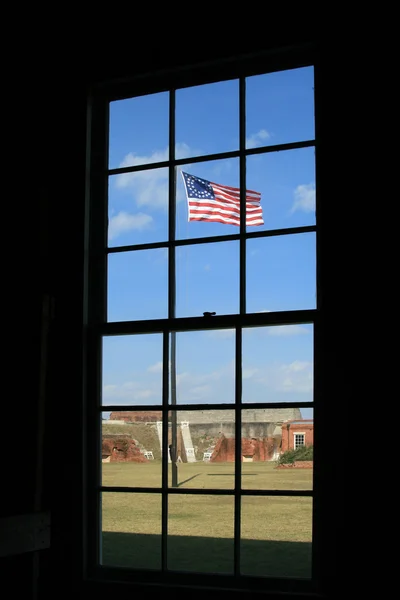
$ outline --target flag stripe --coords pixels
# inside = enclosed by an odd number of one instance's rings
[[[235,195],[231,193],[229,193],[213,185],[213,188],[214,194],[220,196],[229,200],[236,203],[240,203],[240,193],[239,193]],[[261,196],[261,195],[256,196],[248,193],[248,191],[246,191],[246,198],[253,201],[260,202]]]
[[[230,196],[226,196],[226,195],[219,192],[218,192],[214,194],[215,198],[218,198],[233,205],[240,206],[240,199],[238,200],[233,200]],[[250,196],[246,196],[246,201],[251,202],[253,202],[260,205],[259,201],[255,200],[254,199],[254,198]]]
[[[209,221],[235,225],[240,226],[240,219],[234,218],[223,217],[219,215],[211,215],[213,216],[207,215],[198,215],[190,217],[190,221]],[[260,218],[253,221],[247,221],[247,225],[262,225],[264,219]]]
[[[221,217],[233,219],[240,223],[240,216],[221,209],[216,208],[212,209],[205,209],[200,207],[190,210],[190,218],[193,217],[204,216],[202,217],[208,216],[209,218],[217,215]],[[257,213],[253,213],[247,217],[247,221],[250,222],[262,220],[262,216],[261,211]]]
[[[232,192],[240,195],[240,188],[237,188],[223,185],[210,182],[213,187],[217,187],[228,192]],[[261,193],[251,190],[246,189],[246,193],[249,194],[255,195],[261,197]]]
[[[235,206],[236,207],[229,207],[218,202],[212,201],[207,199],[203,201],[196,201],[190,200],[189,205],[191,209],[202,208],[206,209],[220,208],[221,210],[225,210],[230,213],[240,215],[240,208]],[[262,211],[261,206],[255,206],[249,203],[246,203],[246,211],[249,213],[259,212],[261,215]]]

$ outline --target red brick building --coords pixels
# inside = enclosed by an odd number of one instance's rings
[[[292,450],[304,445],[309,446],[314,444],[314,424],[312,419],[300,419],[298,420],[292,420],[282,423],[282,440],[281,451],[282,453],[288,450]]]

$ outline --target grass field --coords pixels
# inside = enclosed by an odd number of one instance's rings
[[[308,497],[264,497],[242,497],[240,561],[242,574],[278,577],[311,577],[312,499]],[[169,495],[168,506],[168,568],[172,570],[224,573],[233,573],[234,496],[192,495]],[[102,493],[103,564],[115,566],[159,569],[161,565],[161,494]],[[312,469],[275,469],[274,463],[242,463],[242,488],[250,489],[312,490]],[[234,482],[234,463],[206,463],[179,463],[178,478],[180,489],[196,488],[205,489],[232,489]],[[103,486],[161,487],[161,461],[147,463],[103,463]]]

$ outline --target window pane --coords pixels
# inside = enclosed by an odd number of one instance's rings
[[[246,169],[247,187],[260,193],[263,219],[264,224],[257,227],[257,231],[315,225],[315,160],[314,147],[286,151],[255,155],[247,157]],[[248,226],[247,230],[252,232],[256,228],[252,226]]]
[[[112,411],[107,419],[105,414],[102,421],[102,485],[107,486],[142,487],[161,487],[162,479],[162,466],[161,462],[162,448],[162,415],[161,411]]]
[[[170,334],[175,336],[176,357],[173,361],[173,352],[171,344],[171,361],[170,378],[175,374],[176,382],[176,403],[181,404],[206,403],[210,404],[235,402],[235,332],[231,329],[219,330],[182,332]],[[174,403],[171,388],[170,402]]]
[[[186,165],[177,170],[176,194],[176,235],[177,239],[188,239],[220,235],[227,235],[240,233],[237,221],[240,217],[239,194],[239,159],[233,158]]]
[[[168,314],[168,250],[163,248],[159,249],[110,254],[108,258],[108,321],[118,321],[165,318]]]
[[[233,573],[234,501],[233,497],[223,496],[191,495],[170,495],[168,501],[168,568],[172,570],[217,573]]]
[[[102,541],[101,564],[106,566],[125,567],[139,569],[161,569],[161,494],[112,493],[104,492],[101,495],[102,527]]]
[[[168,234],[168,168],[161,168],[117,175],[109,178],[108,217],[108,247],[167,241]]]
[[[242,411],[242,489],[287,490],[311,490],[313,486],[313,462],[314,424],[311,409],[289,408],[291,409],[248,409]],[[304,432],[304,445],[295,451],[298,432]]]
[[[316,242],[314,233],[303,233],[305,234],[288,235],[259,239],[251,239],[247,241],[247,255],[246,259],[247,271],[247,278],[246,283],[247,313],[308,309],[314,309],[316,305]]]
[[[239,148],[239,80],[232,80],[176,90],[176,153],[178,158],[182,158],[235,150]]]
[[[239,242],[233,241],[208,244],[200,244],[177,248],[176,271],[176,317],[203,316],[203,312],[215,312],[219,315],[224,314],[234,314],[239,312]]]
[[[169,96],[167,92],[110,102],[109,156],[109,168],[118,168],[164,161],[168,160],[169,110]]]
[[[234,485],[235,460],[235,410],[215,410],[197,411],[177,410],[176,415],[176,424],[173,423],[173,410],[169,417],[169,434],[168,443],[177,451],[171,455],[177,457],[175,481],[173,472],[176,466],[170,463],[168,476],[169,486],[203,489],[233,489]]]
[[[248,575],[270,577],[286,577],[311,578],[312,515],[312,499],[308,497],[254,497],[242,497],[241,528],[241,574]]]
[[[140,335],[113,336],[103,337],[102,360],[102,405],[133,405],[162,404],[162,368],[163,364],[162,345],[162,334],[142,334]]]
[[[242,332],[242,402],[313,402],[313,364],[314,356],[313,325],[309,324],[264,327],[244,328]]]
[[[246,81],[246,148],[252,148],[262,146],[309,140],[314,138],[314,79],[313,66],[249,77]]]

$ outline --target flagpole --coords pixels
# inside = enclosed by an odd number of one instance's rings
[[[172,409],[171,420],[171,480],[172,487],[178,487],[177,446],[177,411]],[[171,330],[171,405],[176,407],[176,332]],[[174,254],[173,267],[173,273],[170,283],[173,287],[173,318],[176,318],[176,257]],[[174,205],[176,208],[177,171],[177,166],[174,169]],[[176,209],[173,213],[173,217],[175,220],[173,227],[174,231],[176,226]],[[174,247],[174,252],[177,250]]]

